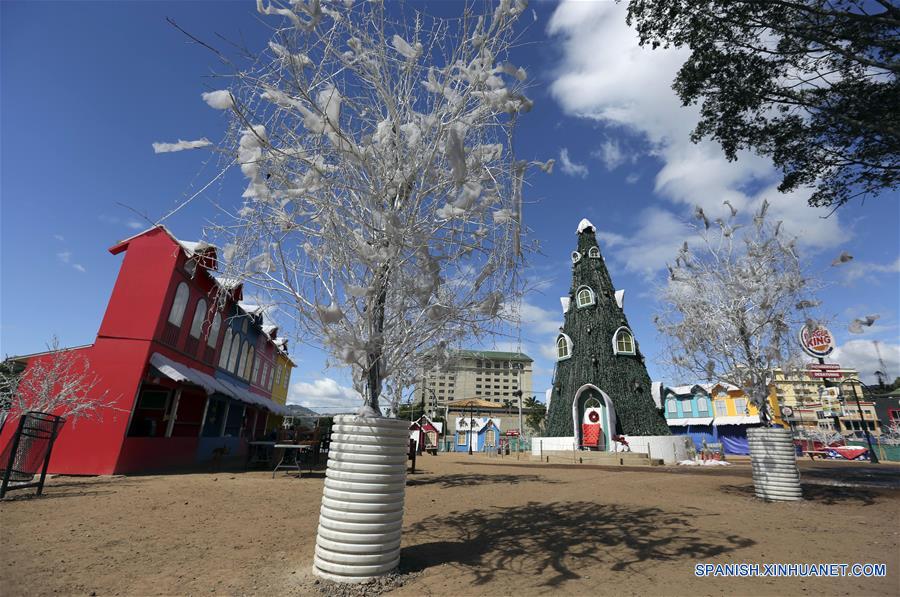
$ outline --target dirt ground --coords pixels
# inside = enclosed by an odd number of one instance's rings
[[[420,472],[409,476],[400,575],[387,584],[344,590],[317,580],[310,572],[323,479],[321,471],[300,479],[258,471],[146,476],[50,479],[42,499],[19,495],[0,504],[0,595],[142,595],[175,594],[359,595],[387,590],[393,595],[559,594],[644,595],[883,595],[900,594],[900,506],[900,466],[803,462],[805,502],[767,503],[754,498],[748,464],[712,469],[677,467],[630,469],[528,464],[508,458],[441,454],[419,458]],[[889,576],[881,578],[697,578],[694,573],[695,563],[885,563]],[[866,488],[833,486],[847,481],[868,483]]]

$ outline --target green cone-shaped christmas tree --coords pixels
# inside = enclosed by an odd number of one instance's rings
[[[569,295],[561,298],[565,314],[564,325],[557,339],[557,361],[547,421],[547,435],[559,437],[575,435],[578,445],[589,445],[602,449],[610,449],[612,435],[670,435],[669,430],[651,395],[651,384],[640,349],[630,329],[622,307],[624,291],[616,291],[598,246],[593,225],[585,219],[578,225],[578,247],[572,254],[573,266],[573,280]],[[601,426],[599,437],[589,429],[592,424]]]

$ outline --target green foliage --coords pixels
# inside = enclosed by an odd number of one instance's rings
[[[784,174],[779,190],[786,192],[805,186],[817,186],[808,203],[815,206],[839,206],[854,198],[863,198],[900,187],[900,90],[897,34],[900,29],[900,9],[886,1],[864,2],[852,0],[630,0],[627,21],[636,28],[642,45],[689,48],[691,53],[672,84],[685,106],[701,102],[701,117],[691,139],[711,138],[719,143],[730,160],[736,159],[738,150],[749,149],[771,157]]]
[[[900,388],[900,377],[896,377],[893,382],[882,385],[876,385],[870,386],[866,388],[866,392],[876,393],[887,393]]]
[[[426,414],[424,406],[421,401],[411,404],[402,404],[399,406],[397,418],[407,420],[415,420]]]
[[[19,379],[25,368],[23,363],[11,359],[7,359],[0,363],[0,410],[6,411],[11,408],[13,400],[13,396],[18,386]]]
[[[528,409],[528,414],[525,418],[525,426],[534,433],[541,433],[543,429],[543,424],[546,417],[546,406],[542,403],[537,401],[536,396],[528,396],[523,403],[523,408]]]
[[[571,303],[565,317],[563,330],[573,341],[572,357],[557,363],[551,401],[546,423],[546,433],[550,436],[573,436],[572,405],[576,391],[586,384],[593,384],[609,396],[615,408],[619,433],[635,435],[670,435],[668,427],[656,408],[651,395],[651,384],[640,349],[636,344],[636,355],[613,354],[612,343],[613,336],[620,327],[629,327],[624,312],[615,301],[615,289],[602,256],[593,258],[588,256],[591,248],[598,247],[594,230],[590,227],[578,235],[578,251],[583,257],[573,265],[573,281],[569,293]],[[595,292],[595,305],[577,308],[575,298],[576,290],[583,285],[589,286]]]

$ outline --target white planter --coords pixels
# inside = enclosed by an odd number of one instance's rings
[[[748,436],[754,485],[756,496],[763,499],[778,501],[802,500],[802,493],[791,432],[781,428],[753,428],[748,430]]]
[[[337,582],[356,583],[389,573],[396,568],[399,562],[406,475],[409,422],[395,419],[343,415],[335,417],[333,427],[317,536],[313,570],[316,575]]]

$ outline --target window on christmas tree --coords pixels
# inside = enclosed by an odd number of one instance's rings
[[[579,262],[581,258],[581,254],[577,251],[573,251],[571,256],[573,264]]]
[[[628,328],[621,327],[616,332],[614,336],[614,350],[616,354],[635,354],[635,348],[633,336]]]
[[[579,288],[576,294],[576,303],[578,307],[584,307],[592,305],[595,303],[595,296],[593,291],[588,287],[584,286]]]
[[[591,258],[598,258],[600,257],[600,253],[598,248],[596,247],[591,247],[589,250],[588,256]]]
[[[557,344],[557,356],[558,360],[562,360],[567,359],[571,357],[571,351],[572,343],[570,338],[566,334],[562,334],[558,337]]]

